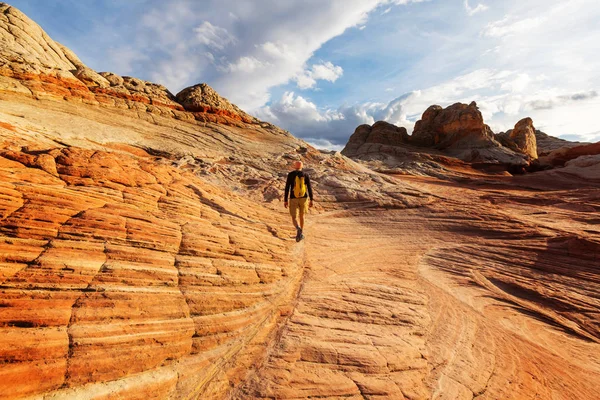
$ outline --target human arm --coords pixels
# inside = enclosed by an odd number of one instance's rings
[[[288,174],[286,181],[284,199],[284,205],[287,209],[288,203],[288,197],[290,193],[291,187],[291,174]]]
[[[305,180],[309,197],[310,201],[309,203],[309,207],[312,207],[313,205],[313,195],[311,183],[310,178],[308,174],[305,175]]]

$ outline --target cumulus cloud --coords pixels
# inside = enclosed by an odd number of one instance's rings
[[[127,75],[132,74],[137,63],[147,60],[148,57],[142,52],[129,46],[124,47],[108,48],[107,55],[113,71],[117,71],[123,75]]]
[[[383,120],[412,129],[413,122],[408,119],[406,113],[406,104],[415,96],[419,96],[418,92],[405,94],[387,103],[365,103],[353,105],[343,105],[334,109],[320,109],[311,101],[293,92],[285,92],[282,97],[270,105],[256,111],[258,117],[279,125],[290,131],[299,137],[313,143],[320,143],[320,147],[335,149],[344,145],[347,139],[358,125],[371,124],[378,120]]]
[[[389,8],[422,0],[332,0],[324,2],[320,0],[309,0],[302,2],[282,2],[278,0],[263,0],[256,2],[239,2],[232,0],[208,0],[201,3],[183,0],[148,0],[145,13],[136,27],[138,44],[158,62],[146,64],[144,74],[156,77],[173,91],[201,81],[206,81],[222,94],[243,108],[251,111],[264,105],[270,98],[270,89],[294,81],[300,89],[317,88],[319,81],[336,82],[343,74],[343,67],[328,61],[307,64],[316,51],[326,42],[342,34],[349,28],[363,26],[367,21],[371,12],[379,7]],[[186,65],[175,72],[182,60]]]
[[[335,65],[329,62],[318,64],[313,64],[312,68],[304,70],[303,72],[294,78],[296,81],[299,88],[304,89],[313,88],[317,84],[317,80],[323,80],[331,82],[334,82],[343,75],[343,68]]]
[[[504,131],[513,127],[515,123],[525,115],[533,117],[536,127],[545,129],[551,134],[558,135],[572,133],[564,130],[566,125],[556,123],[548,111],[554,108],[554,114],[558,109],[563,116],[574,111],[573,104],[577,103],[579,112],[587,107],[587,121],[595,106],[600,106],[600,99],[596,90],[591,91],[559,94],[554,90],[539,90],[535,88],[536,82],[544,81],[543,77],[535,79],[515,71],[503,70],[482,69],[460,76],[438,85],[410,92],[386,102],[368,102],[331,108],[321,109],[308,99],[293,92],[286,92],[281,98],[257,111],[258,117],[279,125],[311,143],[319,143],[319,147],[337,149],[345,144],[358,125],[365,124],[372,124],[376,121],[383,120],[399,126],[404,126],[411,133],[415,123],[430,105],[437,104],[445,107],[456,102],[468,103],[476,101],[487,123],[497,132]],[[587,141],[593,139],[592,134],[586,134]]]
[[[228,63],[225,67],[217,66],[218,69],[227,72],[238,73],[236,72],[242,73],[251,74],[255,71],[262,68],[266,68],[271,64],[266,61],[262,61],[254,57],[241,57],[233,63]]]

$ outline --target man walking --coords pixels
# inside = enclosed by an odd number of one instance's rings
[[[303,239],[304,216],[309,207],[313,207],[313,196],[310,179],[309,175],[302,170],[304,164],[300,161],[295,161],[293,164],[294,171],[291,171],[287,176],[285,189],[284,206],[289,209],[292,219],[293,224],[297,231],[296,240],[298,242]],[[297,219],[299,213],[299,222]],[[289,204],[288,202],[289,195]]]

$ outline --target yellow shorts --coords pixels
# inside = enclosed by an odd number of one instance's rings
[[[299,211],[301,218],[308,211],[309,199],[307,198],[292,198],[290,199],[289,200],[289,209],[290,215],[295,219]]]

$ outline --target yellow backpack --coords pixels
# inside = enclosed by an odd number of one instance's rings
[[[296,176],[295,178],[294,191],[294,197],[297,198],[303,198],[306,194],[307,189],[306,187],[305,180],[304,176]]]

